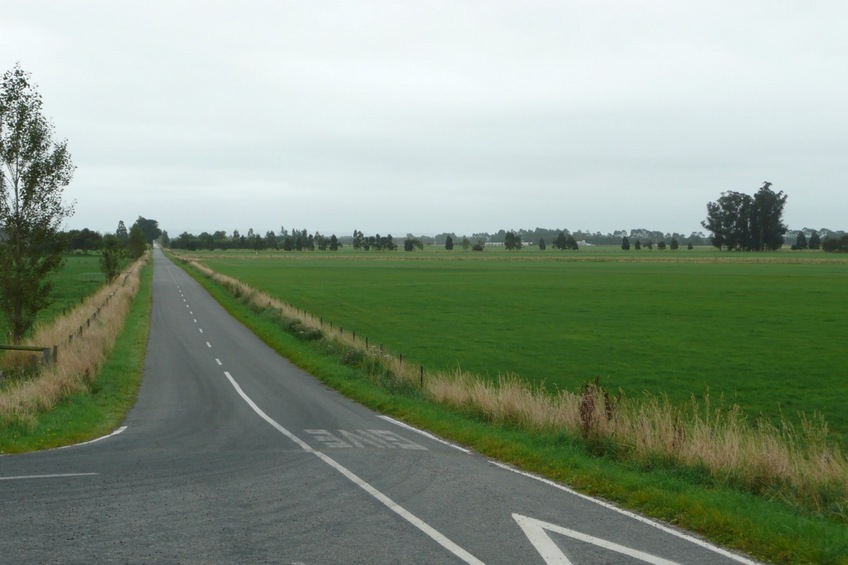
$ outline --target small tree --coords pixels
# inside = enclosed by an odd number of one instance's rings
[[[461,244],[464,251],[468,251],[469,247],[470,249],[471,244],[468,238],[464,236]]]
[[[546,248],[546,244],[544,239],[542,238],[540,238],[539,243],[539,247],[540,251],[544,251]]]
[[[624,236],[622,239],[621,245],[621,249],[627,251],[631,250],[630,249],[630,242],[628,238],[629,237]]]
[[[640,249],[641,251],[641,241],[637,239],[637,240],[634,246],[635,250],[639,251]]]
[[[135,260],[141,257],[146,250],[146,246],[147,244],[144,233],[139,225],[135,223],[130,230],[128,244],[128,251],[132,259]]]
[[[122,254],[119,241],[116,235],[108,234],[103,239],[103,246],[101,252],[101,257],[100,262],[101,268],[108,282],[113,281],[119,274],[120,263]]]
[[[445,242],[445,249],[449,251],[453,249],[454,243],[452,237],[448,235]]]
[[[30,82],[30,74],[17,67],[4,73],[0,87],[0,306],[9,327],[11,340],[17,345],[32,327],[36,314],[51,303],[52,282],[49,276],[62,265],[62,249],[59,229],[64,219],[73,214],[73,206],[64,204],[61,197],[64,189],[70,182],[74,169],[65,141],[53,143],[53,126],[42,114],[42,99]]]
[[[691,242],[689,242],[687,248],[689,250],[693,250],[694,248],[693,243]]]
[[[123,221],[124,220],[119,221],[117,229],[115,234],[117,239],[117,242],[120,247],[124,247],[127,245],[129,236],[128,231]]]
[[[807,249],[808,245],[806,237],[803,231],[799,231],[796,238],[796,245],[795,243],[796,248],[800,250]]]
[[[809,249],[813,250],[817,250],[821,248],[821,240],[819,235],[817,231],[813,231],[810,237],[809,242]]]
[[[658,249],[661,250],[665,250],[666,246],[666,243],[663,241],[659,241],[657,245]]]
[[[679,247],[679,243],[677,239],[678,238],[672,238],[670,245],[670,249],[673,251],[678,249]]]

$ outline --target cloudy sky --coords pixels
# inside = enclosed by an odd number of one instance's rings
[[[173,237],[184,231],[307,229],[324,233],[471,233],[541,227],[611,231],[636,227],[685,233],[700,230],[706,204],[727,189],[753,193],[766,181],[790,195],[783,219],[792,228],[848,229],[848,3],[841,1],[686,2],[514,1],[258,2],[0,0],[0,72],[19,64],[31,73],[60,138],[66,138],[78,170],[65,195],[77,203],[67,227],[114,231],[120,219],[129,226],[138,216],[155,219]]]

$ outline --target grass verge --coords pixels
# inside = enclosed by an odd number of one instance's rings
[[[450,409],[432,402],[416,387],[387,378],[384,373],[369,371],[367,359],[351,355],[342,346],[304,329],[302,325],[281,319],[279,311],[258,305],[248,306],[249,293],[236,297],[189,266],[188,271],[231,313],[277,351],[326,383],[360,403],[473,448],[486,455],[572,486],[585,493],[595,495],[703,535],[716,542],[773,562],[798,563],[848,563],[848,530],[843,523],[811,513],[795,503],[758,496],[712,476],[697,466],[679,466],[662,458],[634,461],[621,460],[608,453],[598,454],[596,446],[577,435],[561,432],[530,432],[508,421],[493,422],[478,410],[460,407]]]
[[[141,269],[139,286],[116,340],[92,379],[84,386],[64,396],[52,409],[40,411],[24,418],[11,418],[0,424],[0,453],[18,453],[78,443],[106,435],[118,427],[135,401],[142,374],[150,319],[152,271],[152,265],[148,264]]]

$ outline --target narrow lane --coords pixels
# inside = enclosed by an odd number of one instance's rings
[[[273,352],[227,313],[194,281],[156,250],[154,254],[154,302],[144,379],[137,404],[128,416],[124,432],[88,445],[26,455],[0,457],[0,556],[13,561],[134,561],[328,563],[520,563],[736,563],[748,561],[672,529],[608,507],[544,481],[521,474],[396,423],[342,397]]]

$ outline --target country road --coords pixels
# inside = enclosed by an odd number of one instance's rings
[[[154,253],[153,312],[143,380],[137,403],[117,433],[88,444],[30,454],[0,457],[0,563],[62,562],[289,563],[687,563],[752,563],[747,559],[704,542],[691,535],[572,492],[564,487],[521,473],[377,414],[341,396],[275,353],[229,315],[200,286],[156,249]]]

